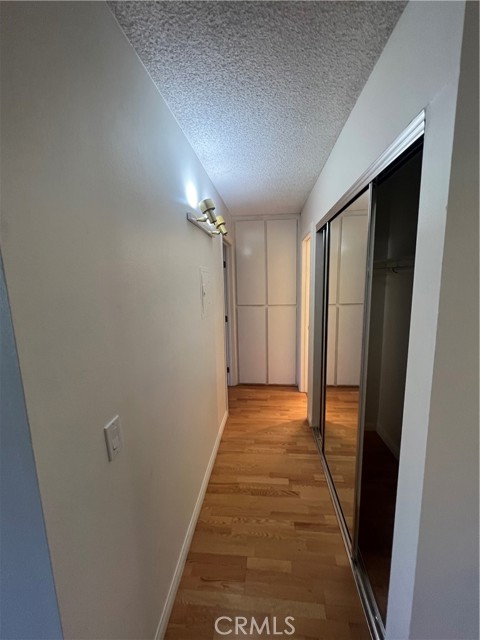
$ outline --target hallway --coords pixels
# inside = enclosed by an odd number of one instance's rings
[[[479,33],[479,3],[472,0],[286,1],[24,2],[0,1],[0,327],[0,462],[0,640],[194,640],[251,637],[308,640],[471,640],[479,637],[479,271]]]
[[[197,640],[224,637],[214,629],[215,620],[221,616],[255,618],[260,625],[266,616],[276,616],[279,631],[283,630],[286,616],[294,617],[295,639],[361,640],[369,635],[316,447],[306,421],[306,396],[292,387],[240,386],[229,389],[229,416],[212,473],[166,634],[166,640]],[[224,620],[219,627],[224,634],[231,629],[234,636],[234,627]]]

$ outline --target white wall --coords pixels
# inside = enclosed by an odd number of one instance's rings
[[[167,107],[104,2],[2,3],[2,147],[1,242],[40,487],[64,633],[67,638],[153,638],[225,409],[224,327],[221,240],[210,238],[185,220],[188,182],[196,187],[198,199],[211,195],[233,231],[228,212]],[[107,460],[102,426],[118,413],[123,427],[124,449],[113,463]],[[199,267],[209,270],[208,317],[201,318]]]
[[[377,63],[335,145],[307,202],[301,216],[302,237],[316,224],[355,181],[393,141],[422,109],[426,109],[426,127],[413,298],[396,521],[386,638],[401,640],[424,637],[416,628],[414,614],[424,601],[429,604],[428,614],[431,619],[436,615],[435,633],[437,638],[466,638],[475,622],[475,609],[470,603],[471,572],[459,571],[456,595],[449,605],[444,595],[448,589],[450,564],[448,558],[451,548],[440,543],[435,554],[437,582],[427,585],[416,580],[416,568],[422,566],[423,540],[433,540],[444,523],[423,522],[420,531],[420,517],[426,512],[422,500],[427,452],[427,440],[435,426],[430,417],[437,411],[438,396],[432,393],[432,382],[438,378],[438,394],[445,364],[435,360],[436,337],[441,287],[445,286],[441,278],[445,236],[456,105],[465,4],[461,2],[414,2],[408,4]],[[437,478],[446,465],[458,464],[466,479],[476,472],[478,461],[466,457],[462,446],[455,447],[455,439],[449,437],[443,443],[450,449],[449,459],[438,456],[428,441],[428,453],[432,452],[431,469],[436,468]],[[469,522],[478,507],[476,488],[468,495],[462,494],[462,508],[453,508],[446,495],[432,483],[432,494],[449,523],[455,514]],[[456,544],[456,560],[462,564],[471,562],[469,543],[464,550]],[[458,409],[465,398],[460,393],[452,405]],[[479,259],[468,246],[465,251],[471,261]],[[447,247],[455,230],[447,229]],[[464,535],[471,541],[475,538],[476,530]],[[460,599],[464,603],[462,607],[454,606]],[[464,427],[471,434],[471,423]],[[435,599],[437,593],[441,596],[436,606]],[[447,343],[453,338],[448,334]]]
[[[0,638],[12,640],[24,640],[29,637],[38,640],[57,640],[63,638],[47,540],[23,390],[2,263],[0,258],[0,475],[0,502],[1,506],[0,535]]]
[[[449,194],[444,254],[441,275],[441,287],[428,439],[414,598],[410,638],[435,640],[439,638],[451,640],[479,639],[479,323],[479,89],[479,18],[478,3],[470,2],[467,8]]]
[[[276,219],[237,220],[235,224],[236,234],[236,257],[238,341],[239,383],[282,384],[293,385],[296,381],[297,269],[297,217]]]

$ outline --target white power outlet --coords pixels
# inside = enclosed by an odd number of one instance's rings
[[[119,417],[117,414],[104,428],[105,437],[109,460],[112,461],[120,452],[123,446],[123,442]]]

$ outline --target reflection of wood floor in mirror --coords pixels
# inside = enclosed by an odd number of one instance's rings
[[[376,431],[366,431],[363,446],[363,465],[360,534],[359,545],[366,570],[380,611],[384,620],[386,616],[396,498],[398,470],[398,462]],[[358,406],[359,394],[358,387],[330,387],[326,390],[326,411],[324,452],[349,529],[353,534],[355,479],[356,467]]]
[[[349,530],[353,533],[355,475],[357,442],[359,387],[328,386],[326,390],[326,409],[324,450],[329,469],[335,484],[336,489]]]
[[[213,627],[219,616],[254,618],[261,624],[266,615],[270,621],[270,633],[253,634],[247,637],[264,638],[282,637],[272,633],[273,616],[277,618],[279,631],[283,630],[285,616],[294,616],[295,640],[366,640],[370,637],[311,429],[306,425],[306,398],[293,387],[240,386],[229,389],[230,414],[220,446],[190,549],[166,634],[166,640],[199,640],[226,637],[244,637],[241,630],[237,635],[227,619],[223,620],[218,633]]]

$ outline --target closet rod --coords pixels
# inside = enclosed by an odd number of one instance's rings
[[[412,265],[398,265],[396,266],[392,266],[374,267],[374,272],[390,272],[394,273],[409,272],[413,272],[414,270],[414,266]]]
[[[415,260],[413,255],[409,255],[394,259],[378,260],[373,263],[373,267],[374,271],[391,271],[396,272],[408,270],[413,270]]]

